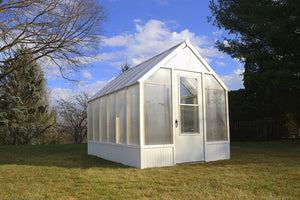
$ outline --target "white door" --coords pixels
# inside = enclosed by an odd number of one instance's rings
[[[175,120],[175,149],[176,163],[191,162],[200,161],[204,160],[204,152],[203,133],[202,92],[202,86],[201,73],[188,72],[176,70],[175,73]]]

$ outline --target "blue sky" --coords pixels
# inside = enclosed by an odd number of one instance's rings
[[[209,0],[103,0],[98,2],[105,6],[107,17],[103,25],[104,32],[101,41],[99,39],[99,45],[101,48],[101,54],[83,59],[88,67],[70,77],[78,80],[77,84],[63,80],[55,70],[46,70],[46,76],[51,93],[52,99],[56,99],[60,97],[65,98],[73,94],[83,91],[93,94],[99,90],[120,72],[120,66],[127,58],[132,67],[147,59],[183,41],[188,37],[192,43],[215,71],[223,80],[230,90],[237,89],[243,87],[241,74],[243,71],[243,67],[239,62],[220,52],[214,46],[215,39],[221,39],[226,33],[218,29],[207,22],[207,18],[210,14],[209,4]]]

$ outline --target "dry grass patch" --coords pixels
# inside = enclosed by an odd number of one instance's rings
[[[202,162],[176,165],[172,167],[154,168],[140,170],[104,160],[93,156],[87,156],[86,145],[58,145],[36,146],[0,146],[0,199],[300,199],[300,141],[283,142],[237,143],[231,143],[231,160],[226,160],[206,163]]]

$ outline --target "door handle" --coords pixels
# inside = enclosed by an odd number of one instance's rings
[[[177,129],[178,125],[178,120],[176,118],[175,122],[175,126]]]

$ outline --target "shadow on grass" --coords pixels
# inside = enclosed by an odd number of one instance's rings
[[[77,168],[85,169],[92,168],[128,168],[130,167],[121,164],[109,161],[93,156],[87,155],[87,144],[68,144],[66,145],[44,145],[32,146],[28,145],[22,146],[0,146],[0,165],[8,164],[15,165],[43,166],[52,167]]]

